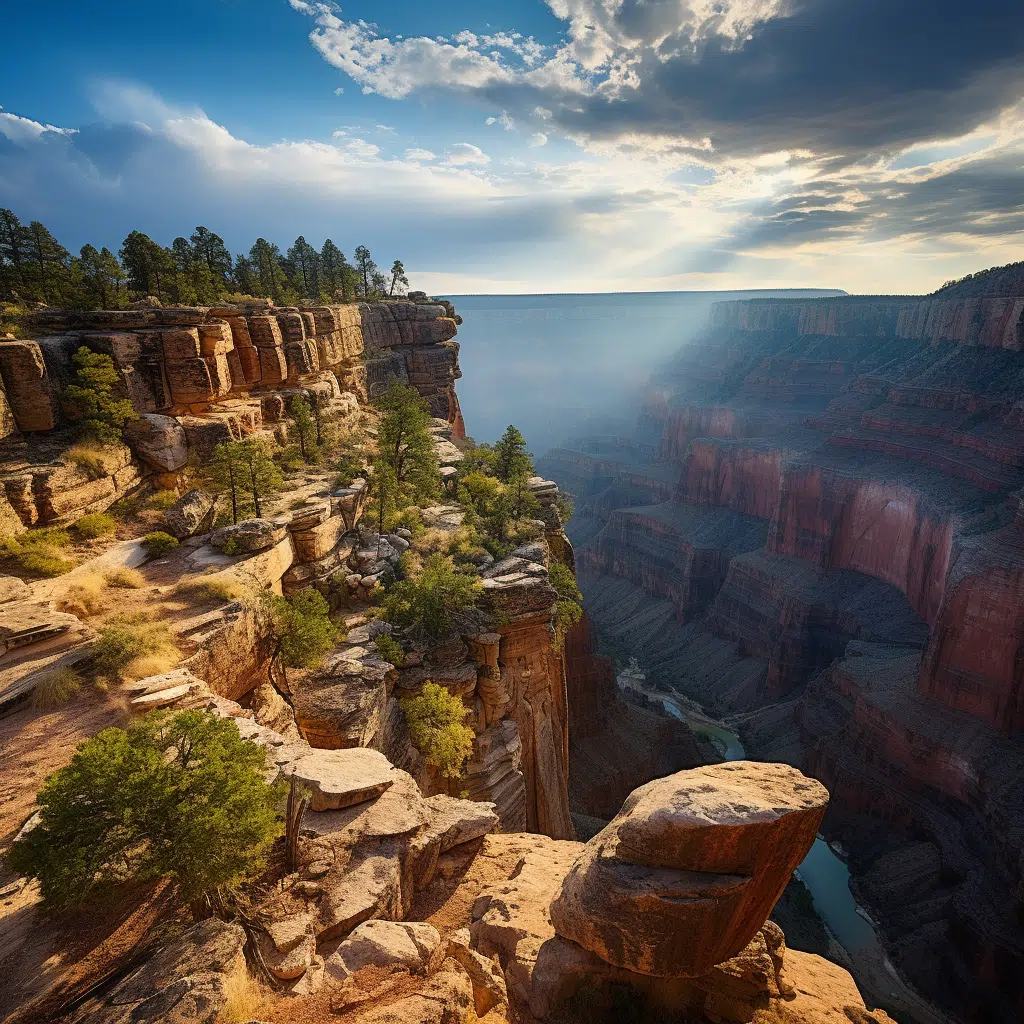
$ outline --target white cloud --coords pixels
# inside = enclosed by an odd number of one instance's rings
[[[531,148],[537,148],[545,146],[548,141],[548,136],[542,132],[536,132],[531,135],[529,144]]]
[[[338,129],[332,133],[332,137],[336,138],[345,137],[348,135],[348,131],[342,129]]]
[[[448,148],[446,155],[448,164],[453,165],[482,165],[490,162],[490,157],[478,147],[469,143],[464,142],[455,144]]]
[[[423,148],[412,148],[405,150],[403,155],[405,160],[414,161],[432,161],[437,158],[435,153]]]
[[[348,142],[345,147],[346,151],[355,157],[363,159],[368,159],[377,157],[380,152],[380,147],[360,139],[355,139]]]
[[[376,124],[375,127],[377,131],[386,132],[384,133],[398,134],[394,127],[383,124]]]
[[[339,86],[335,88],[334,93],[336,96],[340,96],[344,94],[344,88]]]
[[[76,130],[42,123],[4,111],[0,107],[0,133],[13,142],[22,142],[37,139],[45,133],[52,133],[60,135],[67,135],[74,134]]]

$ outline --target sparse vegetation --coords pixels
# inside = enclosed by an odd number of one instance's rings
[[[177,593],[196,601],[212,601],[229,602],[237,600],[245,594],[245,588],[236,578],[217,576],[212,578],[187,578],[178,583],[176,589]]]
[[[33,690],[30,700],[31,706],[37,710],[53,710],[66,704],[82,688],[82,679],[74,669],[65,667],[50,671],[41,678]]]
[[[69,765],[50,776],[38,797],[41,822],[11,847],[7,860],[14,871],[39,879],[44,903],[57,909],[79,906],[106,887],[127,881],[170,877],[198,915],[215,890],[233,886],[261,869],[272,841],[280,832],[277,809],[281,793],[265,783],[263,749],[242,740],[234,725],[199,710],[170,715],[154,714],[126,729],[108,728],[80,745]]]
[[[378,653],[383,659],[396,667],[401,667],[404,660],[404,652],[401,645],[388,633],[382,633],[375,638],[374,643]]]
[[[482,586],[478,577],[456,570],[450,559],[440,554],[434,554],[427,558],[418,577],[397,581],[384,598],[383,606],[384,618],[415,636],[437,641],[448,633],[458,620],[474,609]]]
[[[60,610],[85,618],[92,616],[103,610],[104,604],[103,596],[107,586],[106,578],[98,573],[91,573],[77,578],[58,600],[57,605]]]
[[[143,576],[138,570],[127,567],[120,567],[108,571],[104,575],[107,585],[112,588],[129,589],[137,589],[143,586],[145,581]]]
[[[179,543],[176,538],[163,531],[154,531],[147,534],[143,539],[143,545],[149,554],[154,557],[158,557],[178,547]]]
[[[266,1002],[268,991],[264,984],[250,974],[247,968],[242,967],[227,976],[224,986],[226,1001],[216,1019],[216,1024],[242,1024],[259,1016]]]
[[[554,645],[558,650],[564,645],[565,637],[569,630],[581,621],[583,610],[582,603],[583,599],[572,570],[566,565],[560,562],[552,562],[549,571],[549,580],[558,594]]]
[[[90,513],[77,520],[72,527],[79,536],[85,539],[95,539],[112,535],[116,532],[117,526],[116,520],[108,514],[102,513]]]
[[[103,452],[95,440],[91,440],[86,443],[80,443],[73,446],[67,451],[65,458],[90,480],[98,480],[108,475],[108,471]]]
[[[147,504],[150,508],[160,511],[165,511],[173,506],[178,501],[178,495],[172,490],[158,490],[149,497]]]
[[[0,549],[7,558],[11,559],[20,570],[33,576],[55,577],[70,571],[77,563],[69,551],[71,539],[67,531],[59,528],[43,528],[31,530],[16,537],[10,537],[0,540]]]
[[[259,518],[263,516],[264,504],[278,492],[283,484],[281,471],[274,459],[268,442],[250,438],[240,441],[232,441],[217,445],[204,471],[207,485],[216,493],[226,496],[229,500],[232,524],[251,515]]]
[[[427,681],[419,695],[403,700],[401,704],[413,744],[423,755],[427,762],[447,778],[460,778],[464,776],[466,763],[472,753],[474,732],[464,723],[469,713],[460,698],[452,695],[444,687]]]
[[[92,649],[96,670],[99,675],[117,679],[129,677],[141,678],[147,675],[167,671],[174,666],[180,656],[167,625],[143,613],[130,616],[119,616],[104,624]]]

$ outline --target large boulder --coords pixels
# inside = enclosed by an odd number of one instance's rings
[[[125,438],[129,445],[145,463],[164,472],[174,472],[185,467],[188,459],[188,449],[185,431],[176,418],[154,413],[143,413],[125,425]]]
[[[284,522],[261,518],[245,519],[233,525],[226,526],[214,531],[209,542],[218,549],[230,554],[246,554],[258,552],[273,547],[287,536],[288,526]]]
[[[441,936],[432,925],[421,922],[398,922],[382,920],[368,920],[357,926],[325,963],[328,977],[335,981],[344,981],[365,968],[405,969],[412,973],[425,973],[441,959]]]
[[[164,515],[168,530],[172,535],[181,540],[206,531],[212,526],[216,503],[214,497],[194,488],[181,497]]]
[[[614,965],[642,975],[693,979],[740,953],[760,930],[791,876],[812,845],[829,799],[824,786],[786,765],[731,762],[684,771],[642,786],[631,794],[616,817],[582,849],[551,906],[551,920],[557,933]]]

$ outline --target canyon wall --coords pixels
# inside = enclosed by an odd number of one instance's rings
[[[850,850],[859,893],[878,916],[890,953],[921,990],[970,1020],[1010,1022],[1024,1011],[1024,874],[1024,805],[1018,795],[1024,745],[1024,520],[1019,513],[1024,486],[1024,295],[983,298],[841,298],[732,301],[714,306],[707,331],[684,348],[658,379],[662,439],[656,455],[639,442],[650,434],[650,402],[639,411],[636,442],[594,455],[598,441],[569,444],[548,454],[538,465],[578,498],[571,525],[588,610],[600,635],[639,659],[651,683],[674,687],[716,711],[747,711],[747,755],[798,763],[828,783],[834,795],[825,828]]]

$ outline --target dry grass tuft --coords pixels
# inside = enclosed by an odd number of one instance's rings
[[[115,679],[137,679],[169,671],[176,666],[181,656],[168,627],[162,622],[153,620],[152,615],[139,614],[113,619],[104,625],[93,648],[98,675]]]
[[[104,575],[104,579],[109,587],[124,589],[138,589],[144,585],[145,578],[138,570],[126,567],[121,567],[107,571]]]
[[[216,1024],[240,1024],[258,1017],[266,1004],[268,992],[263,983],[250,975],[248,969],[243,966],[228,977],[225,983],[225,989],[227,1000],[216,1019]]]
[[[243,584],[235,577],[226,577],[203,578],[188,577],[179,582],[175,589],[175,595],[194,602],[203,602],[208,601],[231,602],[239,599],[246,595],[247,591]]]
[[[60,668],[46,674],[37,684],[32,693],[30,700],[32,708],[39,710],[53,710],[66,704],[82,687],[82,681],[77,672],[70,668]]]
[[[104,593],[107,586],[107,579],[98,573],[83,575],[75,581],[56,602],[59,610],[85,618],[98,614],[104,609]]]

